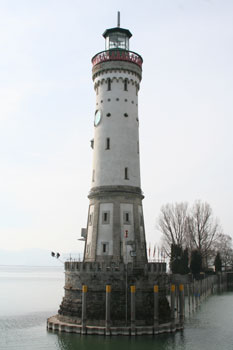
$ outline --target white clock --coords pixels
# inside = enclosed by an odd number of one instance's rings
[[[100,123],[102,116],[102,114],[100,110],[98,110],[95,112],[94,125],[96,126]]]

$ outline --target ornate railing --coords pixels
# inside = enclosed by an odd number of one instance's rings
[[[109,50],[100,52],[97,54],[92,58],[92,62],[93,66],[94,66],[102,62],[109,61],[127,61],[135,64],[139,66],[140,67],[142,66],[143,60],[141,56],[134,52],[120,49],[113,49]]]

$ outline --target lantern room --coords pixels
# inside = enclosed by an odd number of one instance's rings
[[[132,35],[130,31],[128,29],[124,29],[119,27],[114,27],[116,28],[111,28],[106,30],[103,34],[103,36],[105,39],[105,50],[120,49],[129,51],[129,40]]]

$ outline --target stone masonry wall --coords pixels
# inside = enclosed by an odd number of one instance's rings
[[[146,325],[153,323],[153,287],[156,283],[160,285],[160,293],[166,294],[164,287],[166,283],[166,277],[165,273],[166,267],[166,263],[156,263],[148,264],[143,268],[137,268],[129,264],[127,270],[125,265],[121,264],[117,266],[107,266],[106,264],[69,262],[65,264],[65,295],[59,309],[59,316],[60,320],[79,324],[81,323],[82,301],[82,285],[87,285],[88,289],[87,294],[87,320],[88,324],[93,324],[104,325],[105,319],[105,311],[106,285],[111,285],[111,317],[112,323],[116,325],[125,324],[126,320],[126,288],[127,290],[127,319],[130,320],[130,285],[136,285],[136,319],[138,324]]]

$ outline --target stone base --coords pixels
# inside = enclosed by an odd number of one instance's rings
[[[82,285],[87,286],[86,303],[86,321],[89,326],[93,326],[104,327],[106,315],[106,285],[111,285],[110,308],[110,314],[111,326],[120,327],[125,324],[125,319],[131,320],[131,303],[130,286],[134,285],[136,289],[135,302],[136,322],[137,326],[149,326],[153,324],[154,314],[154,300],[153,285],[159,285],[159,322],[163,323],[170,320],[170,309],[166,297],[166,292],[167,276],[164,272],[166,265],[165,263],[157,263],[147,264],[143,267],[137,268],[131,264],[128,264],[127,269],[122,263],[118,266],[114,266],[96,263],[87,263],[67,262],[65,265],[65,274],[66,278],[65,285],[65,295],[60,306],[58,319],[62,322],[81,325],[82,309]]]
[[[116,327],[116,326],[107,328],[102,326],[86,326],[84,330],[80,324],[63,322],[59,320],[59,315],[51,316],[47,321],[47,329],[53,331],[72,333],[87,335],[103,335],[107,336],[110,335],[114,336],[121,335],[131,336],[138,335],[154,335],[166,333],[172,333],[183,329],[183,324],[176,320],[172,323],[167,323],[161,324],[157,327],[149,326],[136,326],[132,331],[131,327],[122,326]]]

